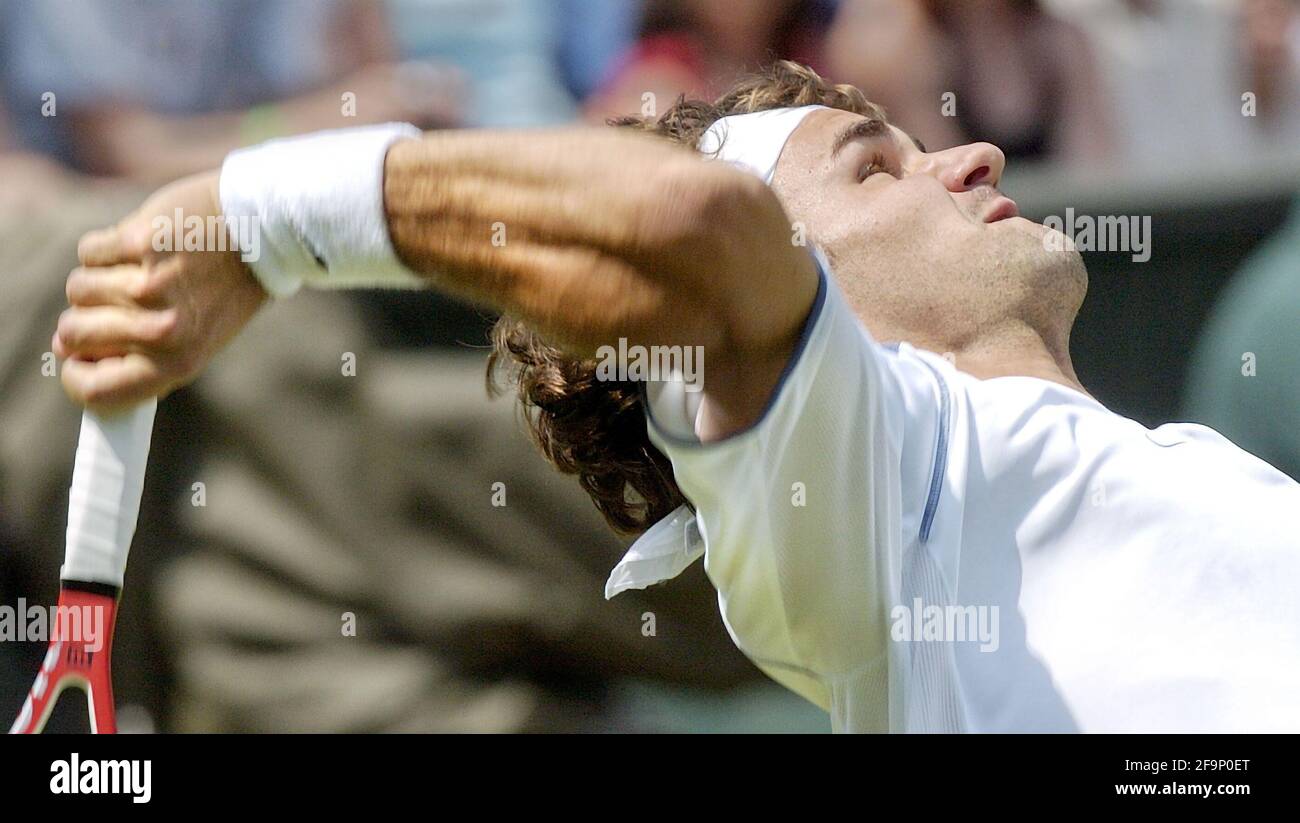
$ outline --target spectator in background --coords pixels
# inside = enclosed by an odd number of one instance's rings
[[[1250,452],[1300,481],[1300,198],[1295,202],[1289,223],[1255,253],[1226,288],[1203,331],[1189,370],[1184,418],[1205,423]]]
[[[370,122],[406,120],[433,127],[455,119],[452,91],[439,85],[440,79],[385,63],[391,53],[382,5],[354,0],[121,0],[43,0],[39,3],[8,3],[0,11],[7,34],[7,89],[17,137],[29,149],[44,152],[76,169],[93,174],[134,177],[150,183],[217,166],[230,150],[274,136]],[[356,95],[355,118],[344,119],[342,94],[348,90]]]
[[[578,100],[585,100],[610,76],[617,63],[636,41],[642,12],[642,0],[606,0],[596,3],[585,0],[556,0],[564,9],[562,14],[565,47],[561,57],[561,64],[568,86]]]
[[[400,54],[407,59],[435,59],[453,64],[465,79],[464,125],[478,127],[538,126],[565,123],[575,119],[577,107],[561,73],[559,56],[563,48],[562,16],[567,7],[547,0],[387,0],[391,28]]]
[[[1107,158],[1113,140],[1108,109],[1095,61],[1082,31],[1046,10],[1035,0],[844,0],[829,37],[828,58],[835,76],[863,88],[890,111],[891,118],[935,150],[973,141],[988,141],[1001,147],[1009,159],[1091,163]]]
[[[3,56],[8,53],[10,32],[6,18],[7,6],[0,0],[0,179],[4,184],[0,186],[0,216],[20,211],[25,205],[30,207],[37,198],[48,199],[54,191],[66,186],[62,169],[49,159],[22,146],[13,127],[11,106],[6,93],[7,66]]]
[[[1300,139],[1300,0],[1243,0],[1241,35],[1245,60],[1246,88],[1254,90],[1258,96],[1258,116],[1254,122],[1258,133],[1265,141],[1294,146]]]
[[[9,214],[26,206],[30,207],[35,199],[47,200],[68,185],[63,169],[58,164],[38,153],[25,150],[15,140],[7,122],[3,96],[0,94],[0,180],[4,181],[0,188],[0,215]]]
[[[680,95],[711,101],[739,76],[777,58],[788,58],[821,70],[824,34],[832,11],[832,4],[815,0],[646,0],[637,41],[619,63],[610,78],[591,96],[586,108],[588,117],[594,121],[644,110],[650,92],[657,108],[666,108]]]
[[[546,126],[571,122],[579,114],[579,103],[598,89],[636,40],[642,0],[387,0],[392,28],[401,55],[408,59],[436,59],[454,65],[463,75],[466,88],[465,125],[480,127]]]
[[[1051,0],[1057,12],[1085,30],[1098,55],[1108,93],[1115,106],[1119,141],[1116,154],[1120,164],[1143,169],[1167,169],[1180,173],[1213,157],[1218,165],[1249,162],[1267,150],[1294,150],[1300,139],[1300,105],[1296,54],[1300,52],[1295,0]],[[1250,116],[1246,93],[1254,94],[1255,116]]]

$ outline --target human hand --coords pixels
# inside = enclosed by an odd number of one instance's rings
[[[96,411],[114,411],[169,392],[193,380],[211,358],[247,323],[268,296],[231,242],[220,212],[216,171],[182,179],[159,190],[117,226],[88,233],[80,241],[77,254],[82,265],[69,275],[66,290],[69,307],[60,317],[52,342],[54,354],[62,361],[61,380],[71,399]]]

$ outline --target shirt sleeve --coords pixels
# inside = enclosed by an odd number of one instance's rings
[[[900,585],[900,556],[906,537],[923,520],[936,452],[940,388],[937,373],[919,362],[905,362],[896,350],[876,343],[852,312],[819,254],[820,288],[800,340],[758,423],[721,441],[702,443],[691,435],[695,410],[670,392],[651,392],[648,413],[651,439],[670,458],[679,487],[694,506],[706,547],[706,569],[717,590],[724,621],[738,646],[772,677],[830,712],[837,726],[873,731],[888,729],[888,614]]]

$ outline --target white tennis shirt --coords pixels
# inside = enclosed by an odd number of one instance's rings
[[[821,286],[801,340],[759,423],[724,440],[703,444],[693,435],[693,394],[656,390],[650,404],[650,437],[672,462],[677,482],[691,503],[724,620],[737,645],[773,678],[829,711],[836,731],[1185,731],[1300,730],[1300,485],[1203,425],[1169,424],[1151,430],[1064,386],[1031,377],[972,378],[930,352],[876,343],[852,312],[820,258]],[[685,562],[645,562],[643,543],[615,571],[610,592],[657,583],[681,570]],[[665,528],[690,552],[689,517],[681,515],[650,538],[662,542]]]

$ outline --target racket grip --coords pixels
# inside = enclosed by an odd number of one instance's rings
[[[63,581],[104,584],[121,588],[132,538],[136,527],[157,401],[151,400],[123,413],[105,416],[87,410],[83,415],[70,492],[65,560],[61,573]]]

